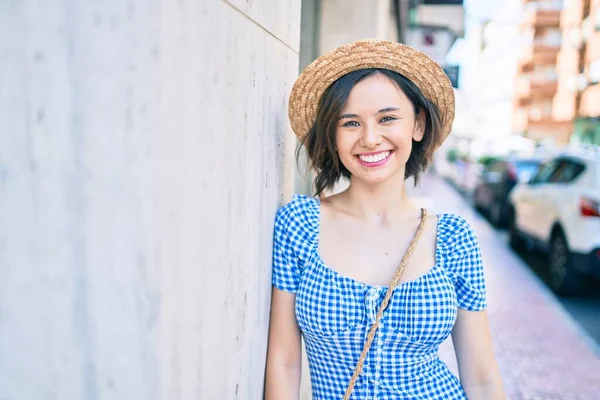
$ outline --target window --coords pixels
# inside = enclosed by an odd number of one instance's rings
[[[536,67],[532,72],[531,77],[532,81],[542,83],[549,82],[553,82],[557,81],[558,77],[557,71],[555,66],[548,66],[544,67]]]
[[[560,47],[562,40],[562,31],[559,29],[547,29],[542,33],[538,35],[534,38],[534,43],[538,45],[546,46],[551,47]]]
[[[561,161],[556,159],[545,162],[541,167],[538,172],[531,182],[533,184],[539,184],[548,183],[550,178],[560,165]]]
[[[554,172],[549,180],[550,182],[555,183],[570,183],[575,179],[582,173],[585,168],[585,166],[578,162],[573,160],[562,160],[561,164]]]
[[[532,120],[540,120],[544,118],[550,117],[552,114],[552,100],[546,100],[544,101],[538,101],[532,104],[529,111],[529,115]]]
[[[564,5],[564,1],[562,0],[538,0],[537,5],[539,9],[544,10],[560,10],[562,9]]]

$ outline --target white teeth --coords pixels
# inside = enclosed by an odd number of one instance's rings
[[[387,158],[391,154],[390,150],[385,152],[374,155],[359,155],[359,158],[364,162],[371,163],[375,163],[383,160]]]

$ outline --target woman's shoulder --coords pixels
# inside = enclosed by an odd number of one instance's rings
[[[439,260],[455,283],[457,292],[458,306],[466,310],[477,311],[486,309],[485,279],[481,251],[478,240],[473,227],[464,217],[453,214],[444,214],[440,216],[440,232],[441,239],[440,246],[442,250]]]
[[[471,224],[463,216],[456,214],[445,213],[441,214],[438,214],[438,236],[443,245],[451,246],[463,243],[472,243],[476,238],[475,230]]]
[[[276,229],[280,229],[294,233],[300,232],[306,234],[318,230],[319,210],[319,200],[302,194],[294,194],[290,201],[278,210],[275,223]]]

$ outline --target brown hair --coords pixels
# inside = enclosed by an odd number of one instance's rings
[[[416,184],[422,171],[431,163],[433,152],[440,144],[442,126],[439,112],[435,104],[425,97],[418,87],[411,81],[399,73],[385,69],[361,69],[344,75],[334,82],[324,93],[320,101],[315,122],[303,139],[296,153],[297,160],[299,160],[300,152],[304,146],[307,153],[310,166],[318,173],[315,180],[316,196],[320,196],[325,189],[332,189],[341,177],[350,178],[350,173],[342,163],[336,151],[336,126],[339,116],[347,101],[351,91],[356,84],[367,77],[377,74],[382,74],[388,78],[402,90],[414,106],[414,111],[418,120],[421,113],[425,112],[424,120],[425,124],[423,139],[418,142],[413,140],[413,147],[406,165],[405,180],[412,176]]]

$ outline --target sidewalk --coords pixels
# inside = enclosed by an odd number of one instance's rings
[[[440,178],[428,175],[422,178],[419,188],[409,190],[416,201],[433,212],[446,212],[459,214],[469,221],[476,231],[481,244],[485,268],[490,319],[495,351],[503,379],[508,399],[600,399],[600,349],[575,322],[546,287],[510,249],[506,243],[490,225],[472,209],[455,190]],[[457,375],[458,373],[451,341],[447,340],[441,347],[440,356]]]

